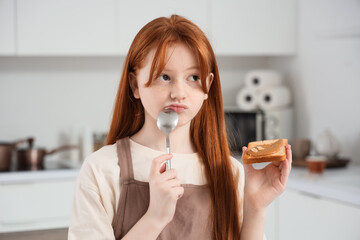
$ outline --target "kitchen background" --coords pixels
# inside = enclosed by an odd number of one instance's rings
[[[236,16],[229,17],[226,13],[236,1],[227,4],[215,0],[197,2],[197,4],[206,2],[209,10],[211,4],[211,17],[205,13],[204,19],[208,19],[210,23],[204,27],[214,45],[219,65],[225,106],[236,106],[236,94],[244,84],[244,76],[251,69],[271,69],[283,74],[285,85],[290,88],[293,98],[294,120],[294,136],[314,140],[327,128],[337,137],[341,145],[340,155],[351,159],[351,164],[360,162],[360,0],[329,0],[269,1],[282,13],[290,14],[287,22],[279,20],[280,30],[287,37],[282,46],[272,52],[271,47],[265,48],[264,52],[238,47],[242,42],[235,43],[237,23],[231,22]],[[62,144],[64,135],[79,135],[89,132],[106,132],[110,123],[112,110],[124,59],[123,52],[112,54],[107,51],[87,54],[85,50],[56,52],[51,52],[48,41],[56,39],[57,29],[48,28],[49,36],[42,38],[41,27],[26,25],[26,13],[24,22],[18,20],[12,24],[21,23],[24,31],[13,35],[20,40],[13,45],[14,52],[0,54],[0,112],[0,141],[11,141],[28,136],[36,136],[36,145],[52,149]],[[11,0],[0,0],[0,30],[6,20],[1,6],[15,6],[20,13],[30,6],[36,10],[33,3],[42,1],[15,1],[18,5],[13,5]],[[252,21],[238,24],[242,35],[251,34],[257,30],[251,28]],[[266,8],[249,13],[250,19],[261,19],[266,12]],[[229,27],[220,37],[210,30],[224,28]],[[282,240],[282,233],[277,229],[268,234]],[[34,53],[27,45],[27,41],[44,50],[43,52],[34,48]],[[31,12],[35,15],[51,17],[51,12]],[[221,41],[229,41],[224,43],[234,47],[234,51],[221,46]],[[56,161],[62,154],[47,157],[47,161]],[[134,18],[141,16],[143,9],[133,14]],[[67,40],[72,40],[70,35],[62,41],[65,47]],[[78,1],[75,5],[87,4],[87,1]],[[139,29],[128,29],[131,35]],[[83,29],[75,29],[70,32],[75,34]],[[360,202],[353,207],[359,212]],[[358,229],[353,236],[360,236]],[[4,35],[0,33],[0,45]],[[274,212],[280,207],[276,204]],[[99,31],[105,34],[107,29]],[[238,9],[240,15],[245,13]],[[94,29],[102,29],[98,25]],[[200,20],[199,25],[205,24]],[[278,28],[268,28],[274,30]]]
[[[292,56],[259,56],[226,55],[218,57],[225,106],[235,106],[236,93],[244,83],[244,76],[247,71],[253,69],[274,69],[283,74],[285,82],[292,90],[295,113],[294,131],[296,136],[315,139],[324,128],[329,128],[341,143],[341,155],[349,157],[355,161],[360,161],[356,156],[360,156],[360,113],[358,104],[360,99],[360,45],[359,41],[360,27],[359,1],[320,1],[308,1],[304,0],[299,2],[296,48],[296,53]],[[2,140],[13,140],[30,135],[36,136],[36,144],[51,148],[59,145],[61,133],[72,130],[81,132],[85,127],[98,132],[106,131],[109,125],[113,103],[119,80],[124,58],[123,56],[59,56],[24,56],[20,57],[0,57],[0,107],[1,113],[0,130]]]

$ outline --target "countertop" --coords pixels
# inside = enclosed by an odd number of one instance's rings
[[[360,208],[360,164],[352,163],[343,168],[325,169],[322,174],[310,174],[306,168],[298,167],[293,167],[288,182],[287,189],[294,190],[316,197],[324,198],[337,201],[348,204],[354,205]],[[75,180],[79,171],[79,166],[74,168],[52,168],[45,170],[29,171],[0,172],[0,185],[25,183],[39,181]]]
[[[350,164],[343,168],[337,168],[325,169],[322,174],[312,174],[308,172],[307,168],[293,167],[288,182],[287,189],[296,190],[315,197],[319,197],[357,206],[360,207],[360,164]]]
[[[75,180],[79,172],[80,166],[75,166],[67,164],[48,163],[45,167],[47,168],[43,170],[29,171],[20,171],[0,172],[0,185],[17,184],[33,182],[46,181]]]

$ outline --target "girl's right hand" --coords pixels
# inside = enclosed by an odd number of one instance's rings
[[[175,212],[177,200],[181,198],[184,192],[184,188],[181,187],[179,179],[177,177],[177,172],[175,169],[171,169],[165,172],[165,164],[162,163],[172,158],[172,154],[165,154],[153,159],[149,177],[150,195],[150,202],[149,207],[146,214],[152,219],[156,221],[164,227],[172,220]]]

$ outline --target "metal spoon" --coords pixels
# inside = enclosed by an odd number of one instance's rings
[[[165,134],[166,138],[166,147],[167,153],[170,153],[170,143],[169,136],[171,132],[176,126],[178,122],[178,115],[175,111],[169,110],[165,110],[161,112],[160,112],[157,119],[157,125],[160,130],[161,131]],[[171,160],[168,160],[166,163],[166,170],[172,169],[171,168]]]

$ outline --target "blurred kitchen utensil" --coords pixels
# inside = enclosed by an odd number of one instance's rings
[[[318,155],[324,155],[330,160],[336,159],[337,156],[340,151],[340,145],[339,141],[332,133],[329,129],[327,129],[322,132],[319,135],[316,142],[316,151]]]
[[[311,143],[310,139],[302,138],[296,138],[290,140],[290,143],[292,151],[292,155],[294,160],[301,160],[305,159],[305,157],[309,155],[310,151]]]
[[[325,156],[308,156],[306,159],[307,166],[309,170],[310,174],[311,173],[321,174],[324,170],[326,165],[327,159],[327,157]]]
[[[10,171],[11,169],[11,164],[12,160],[13,152],[19,144],[23,143],[28,142],[29,148],[31,148],[33,144],[34,138],[32,137],[28,137],[30,138],[23,139],[13,142],[0,142],[0,171]]]
[[[45,150],[47,149],[41,148],[31,148],[21,149],[17,150],[17,158],[18,164],[17,169],[20,170],[37,170],[44,169],[44,158],[46,155],[50,155],[60,151],[68,150],[72,149],[79,148],[78,146],[74,145],[66,145],[59,147],[50,151]]]
[[[161,112],[160,112],[157,119],[157,125],[160,130],[161,131],[165,134],[166,138],[166,147],[167,153],[170,153],[170,143],[169,136],[172,130],[177,126],[178,120],[178,115],[175,111],[169,110],[165,110]],[[171,160],[168,160],[166,163],[166,170],[171,169]]]

